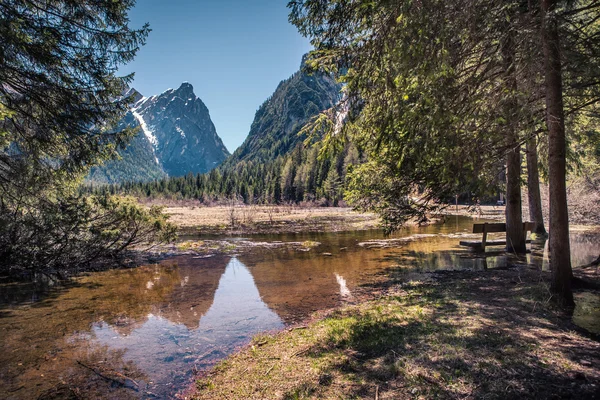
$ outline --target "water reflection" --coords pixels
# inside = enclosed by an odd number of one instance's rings
[[[217,267],[205,271],[209,279],[203,279],[204,275],[195,274],[186,267],[179,269],[181,278],[170,298],[169,302],[155,308],[156,315],[151,313],[143,324],[127,334],[122,334],[119,327],[104,323],[96,324],[93,329],[93,335],[99,343],[114,349],[125,349],[125,359],[135,361],[138,367],[152,379],[148,389],[155,393],[168,393],[188,380],[192,366],[203,368],[233,351],[235,347],[247,341],[255,334],[262,331],[281,328],[283,324],[277,315],[267,307],[261,299],[251,273],[237,258],[231,258],[224,269]],[[210,278],[216,276],[216,272],[221,273],[217,288]]]
[[[350,297],[351,293],[347,286],[346,281],[343,277],[336,273],[335,274],[336,280],[340,287],[340,295],[343,297]]]
[[[107,397],[157,395],[164,398],[187,384],[194,368],[200,369],[214,363],[259,332],[281,328],[284,322],[262,300],[249,270],[237,258],[217,257],[208,261],[179,258],[158,266],[126,271],[113,271],[94,276],[95,284],[90,284],[90,277],[82,279],[78,286],[48,298],[44,302],[13,308],[7,318],[0,319],[0,328],[3,334],[0,376],[2,393],[11,393],[10,398],[35,398],[42,394],[52,395],[68,381],[68,387],[78,387],[88,395],[98,399],[102,389]],[[140,387],[114,387],[114,382],[107,380],[98,382],[88,379],[91,372],[100,370],[104,374],[130,378]],[[103,358],[95,356],[100,350],[107,354]],[[32,322],[39,319],[42,325],[36,327]]]
[[[445,224],[419,228],[407,228],[387,239],[380,231],[363,232],[285,235],[254,238],[258,241],[314,241],[322,243],[306,253],[293,248],[263,249],[235,257],[219,256],[211,258],[177,257],[161,263],[131,270],[109,271],[84,277],[68,287],[54,288],[17,285],[0,287],[0,390],[7,398],[26,399],[59,393],[75,388],[86,398],[169,397],[191,380],[193,370],[205,368],[246,342],[257,332],[272,330],[302,320],[314,311],[332,307],[353,298],[359,287],[383,272],[395,271],[400,274],[439,269],[465,269],[480,270],[505,267],[513,263],[531,263],[545,268],[544,243],[533,244],[526,258],[516,258],[491,248],[482,257],[458,246],[459,239],[469,235],[473,221],[469,218],[452,218]],[[600,254],[598,235],[575,231],[571,238],[574,266],[588,264]],[[597,302],[578,299],[580,321],[598,321]],[[109,376],[131,377],[139,387],[125,379],[122,386],[101,377],[94,370]]]

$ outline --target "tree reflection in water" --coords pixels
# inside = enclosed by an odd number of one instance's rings
[[[407,274],[442,269],[464,269],[481,270],[525,263],[541,266],[545,263],[543,247],[537,246],[523,259],[514,259],[492,249],[483,257],[458,247],[459,236],[468,234],[473,220],[457,220],[450,224],[407,229],[395,235],[396,243],[390,247],[371,248],[358,244],[370,240],[385,245],[387,239],[379,232],[276,236],[270,240],[317,241],[322,244],[308,252],[299,252],[293,249],[261,250],[243,254],[239,257],[217,256],[211,258],[177,257],[161,263],[129,270],[108,271],[80,278],[73,284],[58,290],[48,291],[41,287],[1,286],[0,301],[0,393],[9,393],[9,398],[22,399],[36,398],[42,394],[49,398],[81,397],[86,398],[151,396],[168,397],[185,387],[191,380],[193,370],[205,368],[247,342],[255,333],[276,329],[306,318],[311,312],[337,306],[343,301],[354,299],[356,291],[376,277],[406,279]],[[575,233],[572,238],[573,266],[592,262],[599,254],[597,235]],[[597,310],[597,303],[588,300],[582,312]]]

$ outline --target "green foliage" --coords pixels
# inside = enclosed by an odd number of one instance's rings
[[[346,194],[347,201],[359,210],[373,211],[381,215],[385,232],[389,233],[403,223],[406,215],[415,215],[414,210],[425,210],[414,203],[420,200],[424,202],[430,201],[430,196],[423,195],[421,199],[411,197],[411,187],[399,176],[390,171],[387,166],[376,161],[372,160],[352,169],[349,173]],[[423,218],[424,212],[416,216]]]
[[[299,143],[290,153],[280,156],[269,162],[241,161],[233,166],[223,166],[204,174],[189,174],[184,177],[171,177],[149,182],[132,182],[116,185],[107,185],[91,187],[87,190],[96,194],[112,194],[123,193],[142,198],[183,199],[195,199],[207,204],[224,201],[228,199],[239,199],[247,204],[270,204],[308,202],[318,202],[325,205],[336,205],[342,200],[347,172],[350,167],[363,161],[355,146],[349,144],[340,152],[330,157],[319,159],[318,155],[322,146],[318,144],[305,149]]]
[[[135,4],[133,0],[100,2],[84,0],[75,2],[71,1],[10,0],[2,2],[0,16],[0,36],[2,43],[0,62],[0,102],[3,110],[0,128],[3,138],[0,149],[1,177],[6,184],[18,183],[24,169],[34,166],[29,172],[37,176],[36,182],[41,185],[59,185],[86,172],[87,168],[115,154],[116,148],[124,145],[133,134],[132,130],[113,131],[110,126],[124,115],[129,99],[119,98],[132,76],[122,78],[115,75],[120,65],[132,60],[150,30],[145,26],[139,30],[129,29],[127,11]]]
[[[161,242],[173,239],[174,229],[158,209],[145,210],[129,198],[123,199],[111,196],[84,196],[75,194],[83,176],[94,166],[114,156],[119,148],[124,148],[136,131],[123,126],[115,128],[114,124],[124,116],[131,99],[123,98],[122,94],[132,76],[120,77],[116,75],[120,66],[132,60],[150,31],[147,25],[138,30],[130,29],[127,13],[135,4],[134,0],[101,1],[29,0],[9,0],[0,2],[0,183],[0,273],[30,277],[37,273],[60,274],[73,271],[101,258],[115,257],[129,247],[148,242]]]
[[[290,20],[302,34],[310,38],[315,50],[308,55],[306,64],[309,69],[331,72],[342,82],[349,111],[343,133],[364,151],[370,163],[354,170],[351,175],[348,198],[357,206],[379,212],[390,230],[410,217],[419,217],[455,194],[467,193],[480,198],[501,188],[505,156],[531,135],[545,131],[542,56],[539,38],[540,22],[538,6],[535,2],[473,0],[445,1],[441,0],[395,1],[294,0],[289,2]],[[563,49],[567,63],[565,76],[568,110],[577,115],[598,100],[598,63],[600,59],[597,14],[600,4],[589,1],[561,2],[556,14],[565,38]],[[335,113],[323,112],[305,132],[330,131],[323,141],[335,143],[340,136],[335,129]],[[383,174],[378,182],[372,174]]]
[[[0,203],[0,230],[5,233],[0,237],[0,273],[22,277],[30,277],[36,273],[61,276],[65,273],[74,272],[80,268],[85,269],[90,263],[100,260],[114,260],[125,250],[132,247],[173,241],[175,237],[175,226],[169,223],[159,207],[145,208],[139,205],[134,198],[108,195],[98,196],[78,196],[65,194],[52,202],[42,198],[30,205]]]

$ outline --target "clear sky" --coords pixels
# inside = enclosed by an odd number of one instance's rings
[[[136,7],[130,11],[131,27],[140,27],[145,22],[149,22],[152,30],[145,46],[141,48],[135,60],[120,70],[123,74],[135,71],[135,79],[132,86],[145,96],[159,94],[170,88],[177,88],[185,80],[193,85],[195,94],[206,104],[219,135],[230,152],[234,151],[243,141],[248,133],[256,110],[273,92],[280,81],[287,78],[299,68],[302,55],[310,50],[310,45],[288,21],[287,0],[138,0]]]

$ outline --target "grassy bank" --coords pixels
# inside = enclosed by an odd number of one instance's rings
[[[377,297],[334,311],[311,322],[274,335],[260,335],[245,349],[227,359],[198,381],[194,399],[246,399],[361,398],[384,399],[421,398],[558,398],[591,399],[600,397],[600,343],[577,330],[567,316],[552,306],[544,275],[525,266],[506,270],[478,272],[450,272],[424,275],[418,280],[403,284],[388,281],[366,288],[364,292],[379,293]]]
[[[200,234],[273,234],[295,232],[325,232],[372,229],[378,227],[379,219],[373,214],[356,212],[346,207],[303,207],[287,205],[276,206],[240,205],[226,206],[199,207],[189,206],[166,207],[164,211],[170,216],[170,222],[176,224],[181,234],[195,235]]]

